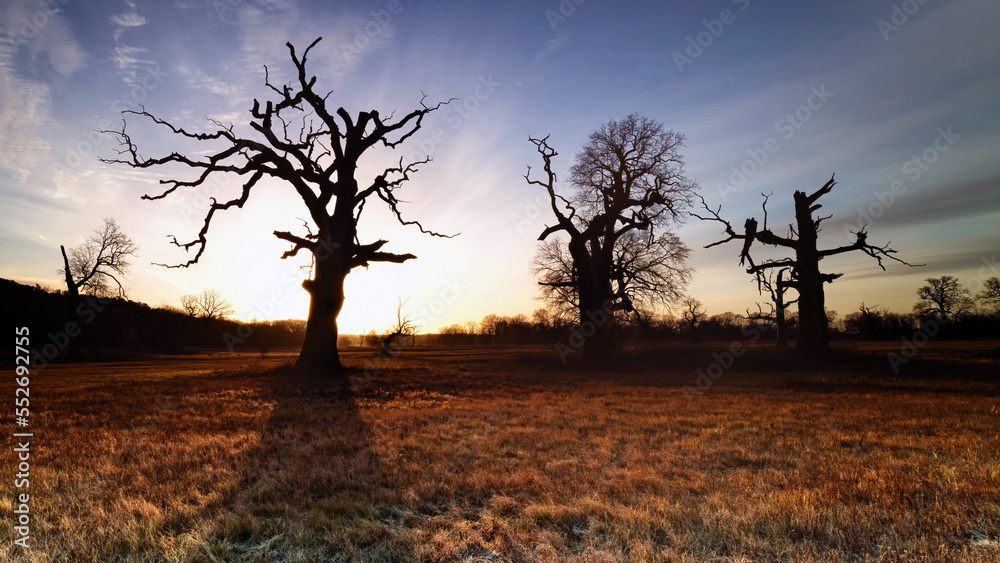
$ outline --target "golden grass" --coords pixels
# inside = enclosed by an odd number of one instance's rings
[[[711,360],[706,351],[677,349],[623,363],[627,371],[599,365],[580,372],[510,350],[411,350],[382,369],[374,383],[353,397],[267,362],[205,374],[184,364],[205,359],[159,360],[154,377],[122,377],[137,366],[52,366],[32,382],[32,550],[13,547],[9,525],[0,531],[0,559],[18,561],[923,561],[1000,562],[1000,413],[996,364],[954,364],[954,371],[890,379],[874,364],[788,367],[767,374],[749,354],[702,396],[690,401],[680,387],[694,382],[694,367]],[[0,509],[11,514],[14,480],[5,477],[0,486]],[[13,468],[12,448],[0,450],[0,467]],[[367,352],[356,352],[347,362],[362,367]]]

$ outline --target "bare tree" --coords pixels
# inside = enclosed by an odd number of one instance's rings
[[[206,289],[201,294],[195,295],[185,295],[181,297],[181,303],[184,310],[190,316],[195,316],[209,320],[219,318],[224,318],[233,314],[234,310],[230,302],[215,290],[210,290]]]
[[[557,193],[553,159],[558,154],[548,143],[548,138],[529,138],[543,160],[544,178],[532,179],[530,165],[524,177],[529,184],[540,186],[546,190],[556,223],[545,228],[538,240],[544,242],[534,262],[548,302],[574,303],[580,324],[592,317],[611,318],[609,311],[633,311],[636,300],[659,294],[662,300],[677,298],[687,283],[689,271],[680,266],[688,251],[666,227],[680,223],[694,196],[696,183],[686,178],[680,149],[683,145],[684,135],[664,128],[661,123],[633,114],[619,121],[611,120],[592,133],[570,170],[570,197]],[[614,347],[606,323],[594,322],[595,330],[584,346],[584,357],[601,357]],[[568,239],[565,243],[544,241],[559,232]]]
[[[404,300],[399,296],[398,304],[396,310],[396,322],[394,326],[389,329],[382,341],[382,351],[381,355],[385,357],[394,358],[398,356],[398,352],[394,348],[398,347],[399,340],[408,337],[412,346],[417,327],[411,316],[402,314],[402,310],[411,297]]]
[[[975,297],[979,300],[988,308],[992,308],[994,313],[1000,313],[1000,277],[993,276],[985,280],[983,290]]]
[[[468,345],[474,345],[476,341],[476,337],[478,332],[478,323],[475,321],[467,321],[465,325],[467,340]]]
[[[220,294],[214,290],[205,290],[201,293],[199,301],[202,313],[202,317],[207,319],[224,318],[231,315],[235,312],[230,302]]]
[[[766,205],[769,196],[764,196],[762,229],[755,218],[746,219],[742,235],[736,232],[730,223],[719,215],[719,209],[712,210],[702,198],[702,204],[708,216],[694,215],[700,219],[723,223],[727,238],[705,246],[708,248],[735,240],[743,240],[740,264],[749,263],[748,273],[756,275],[760,281],[767,270],[789,268],[791,278],[783,283],[798,292],[799,334],[797,350],[804,353],[823,353],[829,350],[828,326],[829,322],[825,308],[824,284],[831,283],[843,274],[821,273],[819,266],[821,260],[829,256],[859,251],[876,259],[884,271],[883,257],[910,266],[914,266],[894,256],[896,251],[887,246],[876,246],[868,243],[864,227],[855,233],[856,239],[852,244],[824,250],[818,249],[818,237],[821,223],[832,216],[813,217],[821,207],[816,201],[831,190],[836,183],[832,177],[824,186],[811,194],[800,191],[793,192],[795,223],[790,225],[787,236],[778,236],[769,229]],[[759,264],[754,263],[750,251],[754,241],[771,246],[783,248],[793,253],[791,257],[767,260]]]
[[[64,267],[59,272],[65,280],[71,315],[76,310],[80,293],[105,297],[111,296],[126,297],[126,289],[121,279],[127,272],[130,266],[128,259],[137,255],[138,247],[119,227],[114,218],[104,218],[102,227],[94,232],[85,242],[67,252],[64,246],[60,246]]]
[[[200,309],[198,301],[198,295],[190,294],[181,296],[180,300],[183,310],[189,317],[195,317],[199,315]]]
[[[844,323],[845,331],[849,333],[862,337],[877,337],[881,336],[884,329],[886,319],[889,313],[888,309],[881,308],[877,305],[873,306],[866,306],[864,302],[861,302],[857,311],[849,314],[845,317]]]
[[[351,270],[378,262],[401,263],[415,258],[414,254],[397,254],[384,251],[387,239],[362,244],[358,236],[358,223],[368,200],[381,200],[402,225],[414,225],[422,232],[434,236],[449,237],[424,228],[419,221],[403,219],[396,192],[428,158],[405,164],[403,158],[363,184],[357,174],[360,159],[378,145],[393,150],[419,131],[424,118],[447,102],[429,106],[421,98],[420,107],[398,118],[382,115],[376,110],[362,111],[353,117],[344,107],[336,108],[328,102],[332,92],[322,95],[316,91],[316,77],[306,73],[307,56],[320,39],[314,40],[299,57],[291,43],[286,44],[297,74],[291,84],[276,86],[269,80],[265,66],[265,84],[276,96],[276,100],[254,101],[248,126],[253,130],[248,136],[238,136],[233,126],[210,120],[216,129],[207,133],[190,132],[142,110],[123,112],[146,118],[188,141],[219,145],[191,157],[175,152],[154,159],[142,156],[123,124],[121,131],[107,131],[120,137],[122,158],[103,160],[139,168],[180,165],[197,171],[193,178],[160,180],[167,188],[160,194],[142,196],[150,201],[164,198],[181,188],[196,188],[215,176],[226,174],[239,176],[243,185],[239,195],[223,203],[213,199],[197,237],[183,244],[174,237],[172,243],[186,251],[196,250],[192,259],[169,267],[187,267],[197,263],[204,252],[211,223],[216,212],[244,206],[256,184],[266,177],[285,183],[302,200],[316,230],[306,224],[304,236],[275,230],[273,234],[293,246],[281,256],[288,259],[303,250],[312,254],[311,277],[301,285],[311,295],[305,340],[296,365],[333,373],[343,373],[337,348],[337,319],[344,303],[344,281]]]
[[[696,337],[696,329],[698,325],[707,315],[707,311],[700,300],[690,297],[686,297],[680,302],[681,312],[681,318],[688,328],[690,336],[693,342]]]
[[[955,321],[970,313],[974,306],[969,290],[961,285],[956,277],[945,275],[939,278],[926,278],[927,285],[919,287],[916,294],[920,300],[914,307],[914,312],[922,316],[933,316],[945,323]]]

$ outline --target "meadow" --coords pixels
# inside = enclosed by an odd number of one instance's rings
[[[0,559],[10,561],[376,561],[785,562],[1000,561],[1000,366],[995,343],[931,342],[896,375],[885,359],[898,342],[843,347],[829,362],[805,362],[762,345],[752,347],[698,396],[684,391],[725,347],[708,344],[628,351],[614,363],[560,363],[549,348],[482,347],[405,349],[396,360],[375,360],[373,349],[351,349],[343,360],[371,382],[351,392],[335,382],[299,374],[289,366],[295,352],[163,356],[84,364],[53,364],[32,378],[31,549],[14,546],[11,525],[0,529]],[[0,508],[6,516],[14,510],[13,447],[0,450]],[[4,396],[14,397],[10,377],[2,383]]]

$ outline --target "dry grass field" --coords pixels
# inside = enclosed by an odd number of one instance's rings
[[[406,349],[400,358],[372,365],[372,350],[349,351],[344,362],[363,369],[367,361],[373,382],[354,393],[294,373],[290,354],[169,357],[98,364],[52,365],[32,379],[31,550],[13,546],[11,525],[0,528],[0,559],[7,561],[582,561],[1000,562],[1000,366],[990,344],[931,343],[896,376],[883,357],[895,344],[864,346],[824,364],[803,364],[764,347],[750,350],[698,397],[681,390],[713,362],[713,345],[634,352],[613,365],[561,365],[544,349]],[[6,516],[13,511],[13,447],[0,450],[0,508]],[[14,397],[9,377],[3,382],[3,396]]]

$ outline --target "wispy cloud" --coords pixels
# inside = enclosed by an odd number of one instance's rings
[[[545,59],[553,55],[564,48],[568,46],[572,43],[569,31],[561,31],[556,33],[555,37],[545,42],[544,46],[534,58],[534,63],[539,64]]]
[[[146,25],[147,21],[144,17],[138,14],[136,4],[129,2],[130,12],[114,15],[109,19],[116,27],[114,34],[114,38],[116,42],[120,40],[121,36],[129,29]]]
[[[30,0],[14,0],[0,5],[0,98],[3,102],[0,106],[0,166],[22,181],[27,179],[33,170],[48,161],[50,146],[42,136],[42,132],[51,127],[50,104],[50,87],[42,77],[53,74],[66,77],[83,67],[85,57],[59,10],[48,8]]]
[[[108,19],[115,27],[113,34],[115,45],[113,60],[121,71],[123,80],[131,86],[136,86],[141,82],[139,72],[142,67],[156,64],[147,56],[148,50],[144,48],[126,45],[123,40],[123,36],[129,31],[143,26],[148,23],[145,17],[139,15],[136,4],[127,0],[128,11],[113,15]]]
[[[185,78],[189,87],[195,90],[212,93],[223,97],[230,106],[241,104],[249,99],[246,93],[244,86],[230,82],[224,78],[220,77],[210,76],[198,69],[183,64],[178,67],[179,73]]]

